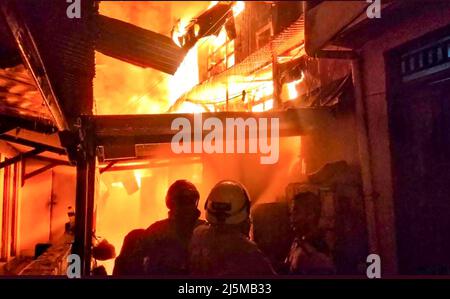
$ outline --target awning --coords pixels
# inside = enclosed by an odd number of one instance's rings
[[[171,129],[171,124],[174,119],[183,117],[189,120],[192,125],[194,122],[194,114],[190,113],[184,114],[133,115],[123,115],[93,116],[89,117],[89,121],[92,121],[95,129],[94,136],[95,134],[96,145],[100,147],[97,151],[100,160],[133,159],[137,158],[150,157],[156,153],[161,157],[161,148],[167,149],[164,154],[171,153],[170,146],[173,136],[179,131]],[[271,111],[255,113],[253,112],[207,112],[201,114],[203,119],[214,117],[220,119],[224,124],[226,118],[253,118],[257,120],[264,118],[268,119],[273,118],[279,118],[279,136],[281,137],[306,135],[320,128],[331,126],[334,122],[334,118],[329,108],[325,107],[316,107],[318,108],[290,109],[283,111]],[[202,131],[203,137],[211,131]],[[172,156],[179,156],[179,154],[172,154]]]
[[[96,33],[93,21],[98,12],[93,0],[80,1],[83,17],[78,19],[71,19],[67,17],[67,3],[63,1],[43,0],[38,1],[30,0],[13,1],[9,0],[1,0],[0,5],[0,13],[6,22],[20,52],[24,63],[32,75],[37,87],[50,110],[57,127],[61,130],[71,129],[79,114],[92,114],[93,100],[92,80],[95,74],[94,65],[94,42]]]
[[[5,116],[27,119],[43,123],[53,123],[53,119],[42,97],[37,88],[33,79],[24,66],[21,64],[12,68],[0,69],[0,114],[3,122]]]

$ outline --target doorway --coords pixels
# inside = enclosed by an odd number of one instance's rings
[[[389,121],[393,170],[399,270],[400,274],[412,274],[427,275],[450,274],[450,112],[450,35],[444,35],[450,32],[447,30],[436,32],[390,53],[387,63],[388,67]]]

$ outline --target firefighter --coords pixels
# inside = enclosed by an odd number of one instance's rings
[[[125,238],[121,253],[116,260],[114,271],[113,273],[117,275],[182,275],[187,274],[188,248],[189,242],[194,228],[206,222],[199,220],[200,212],[198,209],[199,193],[195,186],[190,182],[186,180],[178,180],[169,187],[166,197],[166,205],[169,210],[168,218],[154,223],[150,227],[145,230],[134,230],[128,234]]]
[[[205,203],[206,218],[209,225],[204,225],[197,227],[191,240],[190,251],[190,273],[194,275],[223,276],[237,275],[241,276],[270,275],[275,274],[268,260],[258,248],[256,244],[249,240],[250,222],[250,200],[247,190],[240,184],[233,181],[221,181],[213,187]]]
[[[324,231],[319,228],[319,223],[321,212],[321,204],[319,196],[310,191],[305,191],[297,194],[291,202],[290,211],[291,224],[295,237],[291,247],[290,252],[286,260],[286,266],[289,274],[312,275],[335,274],[335,268],[329,247],[326,242]]]

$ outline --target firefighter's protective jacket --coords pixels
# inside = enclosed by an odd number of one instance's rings
[[[187,274],[188,252],[189,242],[194,228],[206,222],[197,219],[191,220],[181,220],[170,217],[167,219],[156,222],[145,230],[141,229],[132,231],[125,237],[123,246],[120,254],[116,259],[113,274],[116,275],[182,275]]]
[[[189,264],[190,268],[190,273],[194,275],[223,276],[251,276],[274,275],[275,273],[269,261],[257,247],[257,245],[239,232],[228,230],[222,227],[202,225],[196,228],[191,239]]]

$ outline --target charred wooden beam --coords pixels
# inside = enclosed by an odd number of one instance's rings
[[[95,178],[96,172],[96,165],[93,128],[91,123],[88,117],[87,122],[84,118],[79,124],[79,133],[82,137],[76,151],[77,159],[77,173],[76,196],[75,238],[72,248],[72,252],[79,255],[82,261],[81,268],[81,272],[82,276],[89,276],[91,271],[92,239],[94,232],[93,228],[94,214]]]
[[[173,75],[182,61],[186,53],[183,49],[179,48],[169,37],[139,27],[119,20],[99,15],[97,21],[99,33],[99,37],[97,41],[96,48],[101,53],[132,64],[142,67],[149,67]]]
[[[38,88],[44,99],[57,125],[58,129],[65,130],[69,128],[61,107],[57,98],[51,81],[48,76],[47,70],[33,36],[26,21],[20,17],[15,5],[15,1],[7,0],[0,2],[0,10],[13,35],[23,60],[27,67],[30,71],[36,83]]]
[[[41,157],[36,155],[37,156],[29,157],[33,159],[44,162],[48,162],[49,164],[43,167],[31,172],[27,174],[26,171],[26,164],[28,160],[28,158],[22,159],[22,160],[21,167],[22,165],[21,174],[21,186],[24,186],[26,180],[31,178],[37,175],[53,168],[57,166],[65,165],[66,166],[71,166],[68,162],[56,159],[49,158],[45,157]]]
[[[105,173],[103,172],[107,171],[113,167],[115,163],[116,165],[117,161],[112,161],[108,163],[109,164],[99,170],[100,174]]]
[[[24,153],[22,153],[12,158],[7,159],[4,161],[0,163],[0,169],[1,169],[8,166],[18,162],[25,158],[27,158],[35,156],[45,151],[41,148],[36,148],[32,150]]]
[[[94,116],[91,121],[95,124],[95,137],[99,160],[103,161],[127,158],[151,157],[155,153],[164,152],[164,146],[170,151],[170,143],[179,130],[172,130],[172,122],[177,118],[186,118],[190,122],[193,133],[194,127],[194,114],[162,114],[158,115],[124,115]],[[279,136],[281,137],[305,135],[316,129],[333,126],[334,118],[331,108],[305,108],[303,109],[294,109],[283,111],[273,111],[257,113],[251,112],[212,112],[202,113],[202,119],[214,117],[218,119],[225,125],[227,118],[242,119],[254,118],[258,124],[261,119],[267,119],[267,134],[270,135],[270,129],[271,118],[279,118]],[[200,124],[202,131],[202,136],[206,136],[210,131],[203,129],[203,124]],[[191,141],[196,139],[192,134]]]
[[[57,166],[59,166],[55,163],[51,163],[49,164],[44,166],[29,173],[25,173],[23,174],[23,178],[22,182],[25,182],[26,180],[31,178],[40,174]]]
[[[5,134],[1,135],[0,134],[0,139],[5,141],[19,144],[31,147],[43,149],[43,151],[46,151],[55,153],[60,155],[64,155],[67,153],[64,149],[45,144],[28,140],[27,139],[19,138]]]
[[[55,133],[58,130],[51,123],[44,120],[36,120],[14,117],[6,115],[1,115],[0,124],[0,133],[2,133],[12,130],[10,129],[21,128],[47,134]]]
[[[189,120],[192,125],[194,122],[194,114],[187,114],[132,115],[118,115],[96,116],[91,119],[95,124],[95,132],[97,145],[103,145],[113,143],[117,144],[126,143],[134,144],[157,143],[167,143],[171,142],[172,138],[178,131],[171,129],[172,122],[177,118],[185,118]],[[332,114],[329,108],[303,108],[283,111],[272,111],[256,113],[254,112],[212,112],[202,113],[202,119],[214,117],[225,123],[227,118],[254,118],[258,120],[262,118],[278,118],[279,122],[280,136],[289,136],[302,135],[306,134],[313,129],[329,123],[332,118]],[[210,131],[205,131],[204,134]]]
[[[185,154],[181,159],[179,155],[177,158],[175,154],[170,156],[158,156],[158,159],[156,161],[151,159],[147,160],[140,160],[134,159],[122,161],[123,160],[114,160],[110,162],[105,166],[100,169],[100,173],[108,172],[121,171],[125,171],[143,169],[156,168],[163,167],[167,167],[171,165],[186,165],[197,163],[199,162],[201,157],[198,155],[189,155],[192,157],[187,159]],[[166,162],[160,159],[167,159]]]

